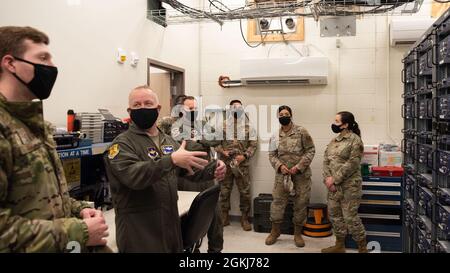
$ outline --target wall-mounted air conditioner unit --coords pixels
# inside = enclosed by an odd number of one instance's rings
[[[390,46],[405,45],[411,45],[415,43],[426,31],[434,23],[435,19],[421,19],[412,17],[407,19],[404,18],[400,19],[393,19],[390,24]]]
[[[253,59],[241,60],[240,65],[241,81],[242,85],[250,86],[259,85],[322,85],[327,84],[328,70],[328,58],[324,57],[302,57],[298,58],[281,58]]]

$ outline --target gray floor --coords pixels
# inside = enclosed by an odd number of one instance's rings
[[[293,235],[281,235],[278,240],[274,245],[268,246],[265,245],[265,240],[269,233],[260,233],[253,231],[243,231],[239,222],[231,222],[231,225],[224,228],[224,247],[223,252],[226,253],[320,253],[320,250],[333,244],[335,240],[333,236],[322,238],[314,238],[303,236],[306,246],[302,248],[299,248],[294,245]],[[203,253],[207,251],[207,239],[206,236],[201,247],[201,252]],[[357,252],[354,250],[349,250],[346,252]]]

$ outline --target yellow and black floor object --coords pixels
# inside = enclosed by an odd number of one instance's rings
[[[307,216],[307,221],[303,229],[303,234],[310,237],[314,237],[318,238],[327,237],[332,235],[332,227],[330,222],[328,218],[327,206],[324,204],[317,203],[319,204],[312,204],[308,205],[307,212],[308,218]]]

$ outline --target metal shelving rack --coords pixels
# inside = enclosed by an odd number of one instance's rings
[[[296,1],[252,0],[246,1],[245,5],[241,6],[228,6],[217,0],[209,0],[204,7],[190,7],[176,0],[160,0],[171,7],[160,9],[148,9],[147,14],[147,18],[165,26],[173,24],[181,24],[201,22],[215,22],[221,25],[226,21],[240,20],[245,19],[268,18],[290,16],[294,17],[298,16],[311,17],[317,20],[322,16],[358,16],[386,14],[397,15],[411,15],[419,10],[424,0],[300,0]]]
[[[404,234],[403,251],[424,253],[443,252],[449,252],[450,229],[449,225],[450,215],[450,111],[450,9],[432,25],[405,55],[403,60],[404,66],[402,73],[402,80],[404,84],[402,115],[404,122],[402,149],[404,153],[404,185],[405,197],[403,201],[403,228]]]

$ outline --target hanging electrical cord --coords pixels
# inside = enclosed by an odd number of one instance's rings
[[[257,45],[253,45],[249,44],[244,35],[242,25],[242,19],[239,19],[240,25],[240,31],[242,38],[248,47],[252,48],[256,48],[263,44],[264,42],[264,40],[267,35],[267,33],[263,38],[262,34],[260,34],[261,36],[261,43],[260,41]]]
[[[251,48],[256,48],[265,43],[264,39],[267,37],[267,33],[263,36],[260,30],[261,43],[260,41],[257,45],[252,45],[247,41],[243,32],[242,24],[242,20],[240,17],[239,22],[240,26],[240,30],[241,36],[246,45]],[[244,10],[247,6],[247,3],[245,6],[240,8],[240,9]]]
[[[377,4],[364,1],[354,0],[318,0],[314,1],[308,0],[300,1],[272,2],[246,3],[243,7],[231,9],[220,0],[208,0],[209,4],[209,11],[192,8],[181,3],[177,0],[161,0],[161,2],[167,3],[173,8],[183,14],[195,20],[203,20],[208,19],[213,20],[222,25],[224,21],[244,19],[267,18],[290,16],[314,17],[315,21],[321,16],[344,16],[374,14],[382,14],[393,10],[410,2],[416,2],[421,0],[387,0],[381,4]],[[448,3],[450,0],[433,0],[439,3]],[[415,7],[411,12],[417,12],[417,4]],[[355,6],[361,9],[359,11],[354,11]]]
[[[300,57],[304,57],[304,55],[294,46],[290,43],[289,42],[289,41],[285,39],[285,34],[282,30],[281,33],[280,33],[282,37],[283,41],[283,42],[300,55]]]
[[[208,1],[210,4],[210,12],[211,10],[211,6],[213,6],[217,9],[222,12],[226,12],[235,11],[242,9],[242,7],[237,8],[233,9],[231,9],[223,3],[221,1],[217,0],[208,0]],[[226,10],[223,9],[215,5],[214,3],[219,3],[222,7],[226,9]]]
[[[290,43],[288,42],[290,41],[285,40],[285,44],[290,47],[297,53],[298,53],[300,57],[304,57],[303,53],[302,53],[294,46]],[[271,51],[273,47],[278,45],[280,44],[273,44],[269,49],[267,54],[267,58],[271,57],[270,56]]]
[[[206,19],[207,18],[212,20],[215,21],[221,25],[223,24],[223,22],[213,14],[205,11],[193,8],[190,7],[181,3],[176,0],[162,0],[160,1],[168,4],[173,8],[178,11],[184,14],[188,14],[193,18],[202,18]]]
[[[227,8],[229,10],[222,2],[215,0],[208,0],[208,1],[210,4],[209,8],[211,13],[211,6],[213,6],[220,11],[225,12],[225,10],[220,8],[213,3],[217,2],[222,5],[222,6]]]

